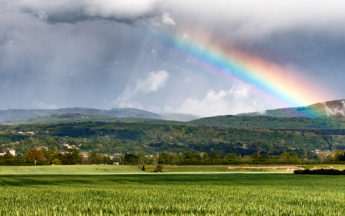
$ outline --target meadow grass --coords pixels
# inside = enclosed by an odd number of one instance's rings
[[[56,174],[65,175],[84,175],[86,174],[91,175],[95,174],[99,175],[104,174],[135,174],[142,173],[142,170],[135,166],[129,166],[123,165],[119,166],[115,165],[61,165],[57,166],[0,166],[0,175],[47,175],[52,174],[52,175]]]
[[[227,172],[228,170],[228,166],[226,165],[184,165],[180,166],[174,165],[164,165],[163,168],[163,172],[167,173],[174,172]],[[155,170],[156,166],[152,165],[147,165],[145,166],[146,172],[152,172]]]
[[[345,215],[345,192],[344,176],[317,176],[282,174],[264,174],[256,175],[223,173],[225,174],[200,174],[196,175],[176,174],[108,175],[63,176],[57,175],[0,176],[0,215]]]

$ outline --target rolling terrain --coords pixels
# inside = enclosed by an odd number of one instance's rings
[[[202,126],[222,128],[245,128],[268,129],[286,129],[301,130],[324,129],[345,129],[345,121],[335,120],[337,119],[313,118],[308,118],[302,117],[298,118],[294,117],[281,117],[259,116],[235,116],[231,115],[227,116],[220,116],[197,119],[189,122],[175,121],[148,118],[126,117],[121,117],[123,118],[101,115],[94,115],[74,113],[69,113],[65,114],[56,114],[49,116],[44,116],[23,120],[7,121],[7,123],[16,125],[23,124],[56,124],[92,122],[117,123],[129,123],[150,124],[173,125],[198,126]]]

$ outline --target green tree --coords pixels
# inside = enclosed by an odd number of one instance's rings
[[[38,148],[34,148],[30,150],[29,150],[27,154],[27,159],[35,162],[35,166],[37,162],[38,161],[44,161],[46,160],[44,152],[41,150],[36,149]]]
[[[238,160],[238,156],[234,153],[228,153],[225,157],[226,161],[233,162],[237,162]]]
[[[260,153],[256,152],[254,153],[249,157],[255,162],[258,162],[258,160],[260,157]]]

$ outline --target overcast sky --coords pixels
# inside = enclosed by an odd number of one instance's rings
[[[287,1],[265,0],[183,0],[38,0],[0,0],[0,109],[49,109],[67,107],[85,107],[107,109],[122,107],[131,107],[160,113],[180,112],[208,116],[258,111],[282,107],[255,93],[255,84],[238,79],[226,80],[215,74],[208,68],[194,62],[179,47],[165,46],[159,39],[166,37],[170,39],[188,37],[197,44],[199,37],[207,37],[211,46],[214,40],[278,66],[288,73],[293,72],[300,83],[307,83],[320,92],[327,92],[327,100],[345,99],[345,24],[344,1],[291,0]]]

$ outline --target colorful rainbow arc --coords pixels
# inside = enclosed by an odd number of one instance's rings
[[[217,75],[227,79],[229,82],[233,82],[234,78],[255,86],[257,90],[256,93],[278,106],[287,106],[292,107],[309,105],[318,102],[326,101],[328,97],[319,93],[315,95],[316,89],[302,81],[296,79],[291,73],[257,57],[245,54],[235,49],[222,47],[221,46],[209,43],[202,39],[192,40],[187,37],[180,34],[179,35],[166,33],[158,33],[154,35],[154,40],[173,51],[178,51],[185,57],[191,58],[200,66],[212,73],[216,70]],[[324,114],[324,110],[320,108],[314,108],[303,114],[306,117],[316,117]]]

